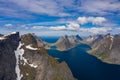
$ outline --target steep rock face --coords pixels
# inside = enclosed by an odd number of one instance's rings
[[[35,46],[36,45],[39,47],[43,47],[47,49],[51,47],[50,46],[49,43],[45,42],[41,39],[39,38],[34,34],[28,33],[30,34],[26,34],[20,37],[23,37],[21,38],[23,42],[25,42],[26,45],[31,43]]]
[[[84,42],[82,43],[85,43],[92,46],[93,45],[100,41],[102,38],[103,40],[103,35],[98,35],[100,34],[96,35],[90,36],[82,41]]]
[[[61,51],[66,50],[67,50],[72,48],[76,46],[81,43],[82,38],[78,35],[74,36],[75,35],[69,36],[66,35],[62,37],[55,43],[54,47],[55,46],[56,46],[58,50],[63,50]]]
[[[0,37],[0,80],[74,80],[73,76],[66,63],[64,62],[60,63],[59,64],[57,60],[49,56],[46,51],[43,47],[39,47],[39,45],[34,35],[32,34],[26,34],[21,36],[21,38],[19,37],[19,33],[17,32],[13,32],[13,33]]]
[[[67,50],[72,47],[72,45],[69,41],[68,36],[64,36],[60,38],[55,44],[55,46],[56,46],[58,50]]]
[[[46,49],[50,49],[51,44],[46,42],[34,35],[36,40],[37,40],[37,43],[38,47],[44,47]]]
[[[34,47],[37,47],[37,43],[36,38],[32,35],[34,34],[29,33],[27,34],[25,34],[21,36],[21,42],[25,44],[26,45],[32,44]]]
[[[120,57],[119,59],[120,55],[120,35],[115,35],[113,36],[109,34],[106,35],[102,38],[104,39],[102,39],[96,43],[92,45],[92,50],[90,51],[89,52],[94,55],[101,59],[102,60],[106,62],[116,64],[120,64]]]
[[[68,38],[70,42],[70,43],[75,45],[80,43],[81,40],[82,42],[82,38],[78,35],[71,35],[73,36],[68,36]]]
[[[1,37],[0,38],[1,38],[0,41],[0,80],[16,80],[16,75],[15,71],[16,61],[14,51],[14,49],[15,51],[19,43],[20,38],[19,40],[19,33],[17,32],[12,33]]]
[[[20,67],[19,65],[21,75],[23,75],[23,77],[21,77],[21,80],[74,80],[74,79],[71,72],[66,64],[67,63],[61,62],[63,63],[58,63],[57,60],[49,56],[46,51],[43,47],[38,47],[39,45],[37,44],[37,40],[35,39],[33,35],[29,34],[24,34],[26,35],[21,36],[21,42],[23,45],[21,47],[22,50],[23,48],[24,52],[22,56],[23,57],[25,58],[19,61],[20,64],[21,62]],[[28,41],[28,37],[30,41],[26,42],[27,39]]]

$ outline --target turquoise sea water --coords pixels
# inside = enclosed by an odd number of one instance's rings
[[[49,55],[53,56],[51,57],[59,58],[58,61],[60,62],[65,61],[68,65],[72,72],[74,76],[75,77],[79,80],[120,80],[120,65],[115,65],[104,63],[96,58],[96,57],[93,56],[88,54],[86,51],[90,49],[91,49],[88,45],[84,44],[82,44],[70,50],[66,51],[60,51],[53,49],[48,50]],[[54,42],[58,39],[54,38],[53,39]],[[49,38],[48,40],[47,38],[47,42],[49,42]],[[51,41],[52,39],[52,38],[50,39]],[[45,38],[44,40],[46,40]]]

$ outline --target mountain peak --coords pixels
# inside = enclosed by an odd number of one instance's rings
[[[55,59],[53,57],[49,56],[47,52],[43,47],[39,47],[35,36],[32,34],[31,33],[22,35],[20,38],[19,33],[20,32],[15,32],[2,36],[6,39],[0,40],[0,80],[47,80],[45,79],[54,80],[58,80],[56,79],[65,80],[74,80],[73,76],[66,63],[60,63]],[[69,76],[71,77],[68,77]]]
[[[83,40],[77,33],[76,37],[77,39],[82,40]]]
[[[32,33],[27,33],[29,34],[25,34],[21,36],[21,41],[23,44],[23,41],[25,45],[28,45],[33,44],[34,47],[37,47],[37,42],[35,38],[35,35]]]
[[[84,40],[83,41],[83,42],[88,44],[92,46],[92,45],[96,43],[102,39],[103,39],[104,36],[100,34],[98,34],[96,35],[91,36],[91,34],[89,37]]]
[[[74,35],[70,36],[66,35],[61,37],[60,37],[56,43],[55,42],[55,46],[56,46],[58,50],[67,50],[72,48],[76,46],[81,43],[82,38],[78,35]]]
[[[0,35],[0,40],[4,40],[14,36],[16,35],[17,37],[19,34],[19,32],[14,32],[4,35]]]

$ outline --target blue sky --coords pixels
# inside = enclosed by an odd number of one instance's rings
[[[0,33],[6,33],[14,31],[19,31],[22,33],[20,34],[29,33],[36,33],[36,35],[43,36],[59,36],[67,34],[69,35],[73,35],[78,34],[84,36],[95,34],[103,34],[110,33],[115,34],[120,32],[120,1],[118,0],[0,0]]]

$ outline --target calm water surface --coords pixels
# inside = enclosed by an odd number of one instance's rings
[[[47,42],[51,43],[55,43],[57,41],[59,37],[40,37],[41,39]]]

